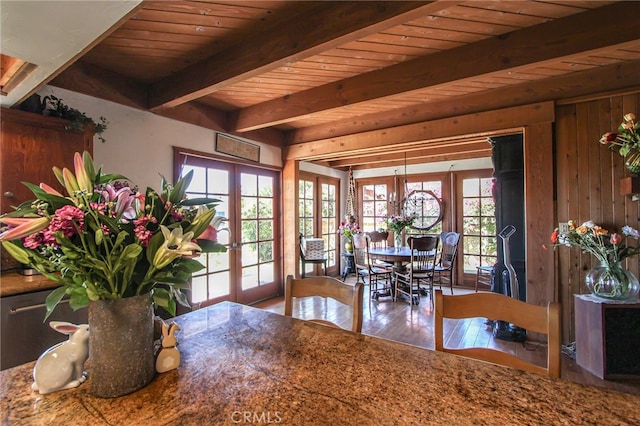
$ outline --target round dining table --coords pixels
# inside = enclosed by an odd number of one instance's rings
[[[396,268],[402,268],[404,264],[411,261],[411,248],[404,246],[399,248],[394,247],[380,248],[370,248],[369,253],[370,257],[381,260],[389,262],[393,262]]]

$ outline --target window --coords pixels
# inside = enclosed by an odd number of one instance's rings
[[[428,181],[408,182],[405,196],[409,194],[414,191],[427,190],[432,192],[440,199],[442,199],[442,180],[430,180]],[[430,234],[440,234],[443,228],[442,221],[441,221],[427,231]],[[407,235],[416,234],[422,234],[426,231],[423,230],[410,228],[406,230]],[[437,220],[437,217],[434,217],[433,220]]]
[[[299,233],[303,234],[306,237],[314,237],[314,192],[315,184],[313,180],[299,179],[299,206],[298,211],[300,220],[299,224],[300,228]]]
[[[492,177],[468,177],[462,179],[461,205],[462,209],[462,228],[463,269],[465,273],[476,274],[476,266],[491,266],[495,264],[497,256],[495,205],[492,193],[493,181]]]
[[[361,229],[365,232],[370,231],[374,231],[380,228],[386,228],[385,220],[389,213],[388,184],[364,184],[361,186],[362,214],[362,220],[360,224]]]
[[[336,264],[336,232],[339,224],[337,220],[337,198],[336,196],[337,188],[336,184],[325,183],[321,183],[321,208],[320,210],[321,214],[322,230],[321,237],[324,241],[325,254],[327,257],[327,267],[331,266]]]

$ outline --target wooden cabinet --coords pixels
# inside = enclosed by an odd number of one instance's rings
[[[52,171],[53,166],[73,168],[73,156],[75,152],[92,151],[93,135],[91,129],[83,132],[65,130],[65,126],[70,123],[64,120],[2,107],[0,111],[1,134],[0,141],[0,213],[11,211],[13,206],[34,198],[32,192],[20,182],[24,181],[36,184],[44,182],[64,193],[62,187],[57,181]],[[3,253],[2,260],[2,270],[15,266],[9,258]]]
[[[640,378],[640,367],[638,351],[640,347],[640,300],[636,299],[631,301],[608,301],[588,295],[575,295],[575,317],[576,363],[601,379],[635,379]]]

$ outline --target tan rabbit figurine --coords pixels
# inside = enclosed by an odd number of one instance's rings
[[[156,360],[156,371],[159,373],[163,373],[169,371],[178,367],[180,363],[180,353],[177,347],[178,342],[175,337],[175,331],[181,330],[175,322],[173,322],[168,326],[163,320],[162,325],[162,347]]]

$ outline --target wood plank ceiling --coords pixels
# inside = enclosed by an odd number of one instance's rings
[[[490,150],[484,134],[436,140],[410,140],[399,130],[384,145],[361,151],[382,130],[410,124],[548,100],[582,96],[601,91],[614,91],[636,85],[640,69],[640,2],[592,1],[531,1],[444,1],[423,2],[225,1],[148,1],[60,73],[50,84],[218,130],[285,147],[283,154],[342,169],[399,164],[407,151],[412,163],[487,156]],[[287,146],[334,141],[346,140],[337,151],[300,156]]]

